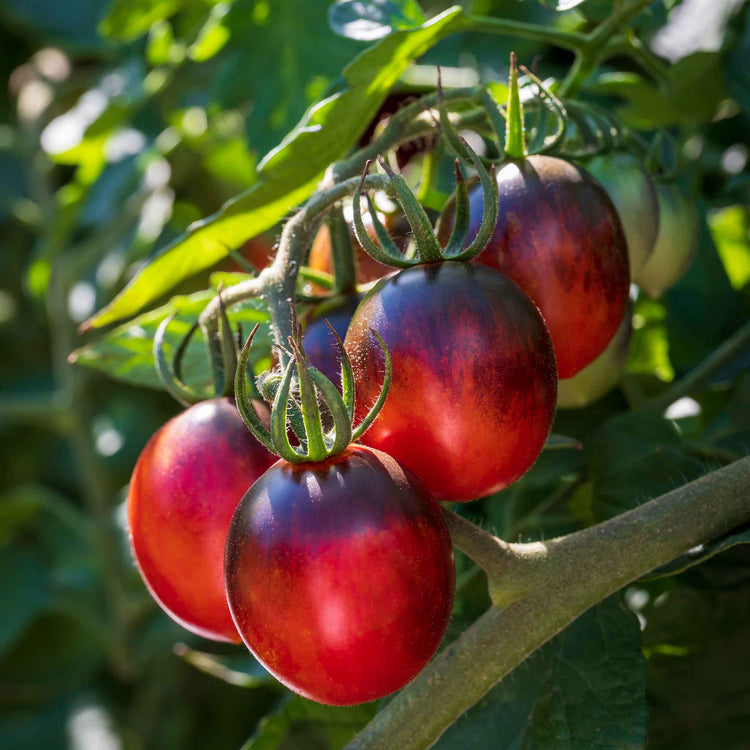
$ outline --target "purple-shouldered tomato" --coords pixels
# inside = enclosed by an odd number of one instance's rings
[[[630,280],[626,240],[616,209],[602,187],[583,170],[564,160],[553,157],[535,155],[506,163],[497,174],[499,193],[499,215],[493,237],[475,260],[499,270],[515,281],[538,306],[547,324],[554,346],[560,378],[571,377],[595,359],[606,347],[619,327],[627,306]],[[471,227],[469,239],[476,235],[482,216],[482,190],[476,187],[471,194]]]
[[[157,431],[141,453],[131,478],[127,504],[131,544],[142,577],[153,597],[170,616],[188,630],[210,639],[236,642],[240,640],[226,601],[223,567],[225,541],[232,515],[247,489],[276,459],[247,429],[232,401],[226,398],[217,398],[194,405],[172,419]]]
[[[341,339],[345,338],[351,318],[361,299],[359,294],[351,294],[322,304],[312,310],[311,314],[302,321],[303,329],[303,345],[310,363],[319,370],[339,388],[341,384],[341,373],[338,346],[326,323],[327,320]]]
[[[398,690],[418,674],[436,650],[445,633],[452,608],[455,574],[450,537],[438,504],[416,477],[388,455],[354,444],[322,462],[293,464],[281,459],[249,489],[233,517],[226,544],[226,591],[232,615],[245,644],[264,666],[290,689],[312,700],[333,705],[348,705],[374,700]]]
[[[496,270],[475,264],[448,261],[414,266],[380,281],[366,296],[353,316],[344,346],[352,362],[356,389],[355,414],[363,415],[376,398],[382,377],[383,357],[369,329],[379,332],[392,355],[393,373],[389,394],[380,414],[361,441],[391,455],[414,471],[438,499],[466,502],[503,489],[522,476],[535,461],[548,436],[555,411],[557,377],[552,341],[539,311],[519,287]]]

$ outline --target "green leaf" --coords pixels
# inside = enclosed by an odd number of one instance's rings
[[[640,748],[644,745],[646,721],[645,686],[645,663],[641,650],[641,635],[637,619],[615,595],[584,614],[552,640],[538,650],[460,718],[435,745],[436,750],[465,750],[469,748],[501,748],[505,750],[548,750],[552,748],[621,749]]]
[[[750,527],[740,532],[733,533],[708,543],[700,545],[671,562],[658,568],[648,575],[644,580],[655,579],[680,573],[711,558],[715,555],[737,545],[744,544],[750,544]]]
[[[734,205],[715,212],[708,216],[709,225],[714,242],[727,274],[734,288],[740,291],[750,280],[750,220],[747,209],[740,205]]]
[[[718,105],[727,97],[720,54],[708,52],[697,52],[681,59],[668,69],[666,87],[663,91],[637,73],[605,73],[587,87],[592,92],[616,96],[625,100],[626,104],[617,109],[617,113],[627,125],[636,129],[650,130],[684,124],[694,124],[710,120],[716,112]]]
[[[181,0],[115,0],[111,7],[109,12],[99,25],[99,30],[102,35],[118,41],[132,41],[148,32],[152,24],[158,21],[166,19],[173,15],[181,6]]]
[[[272,226],[284,216],[290,208],[302,202],[312,193],[327,167],[346,153],[372,118],[388,92],[409,64],[461,24],[462,10],[454,7],[415,30],[395,32],[358,56],[344,71],[347,88],[311,108],[298,126],[260,165],[257,183],[247,191],[226,204],[219,212],[195,225],[144,268],[114,301],[88,321],[89,326],[100,327],[133,315],[191,275],[216,263],[247,239]]]
[[[559,12],[570,10],[579,6],[583,3],[587,3],[587,0],[538,0],[542,5],[549,7]]]
[[[234,686],[247,688],[264,687],[283,689],[280,683],[246,652],[240,656],[226,657],[194,650],[181,643],[175,645],[174,650],[176,654],[186,662],[198,670]]]
[[[70,361],[104,372],[113,377],[139,386],[163,388],[155,368],[152,351],[154,335],[161,321],[175,311],[180,315],[169,326],[165,341],[169,358],[208,302],[216,296],[216,288],[186,296],[174,296],[168,303],[108,332],[96,341],[80,348],[71,354]],[[254,367],[266,363],[270,354],[271,340],[268,311],[260,299],[251,299],[229,309],[228,314],[234,329],[240,324],[246,336],[256,323],[262,323],[251,351],[251,361]],[[183,359],[183,379],[189,384],[207,385],[211,380],[205,344],[198,334],[192,336]],[[222,280],[227,286],[245,277],[240,274],[214,274],[211,281],[216,287]]]
[[[370,720],[375,714],[377,703],[372,703],[349,707],[332,707],[316,703],[297,696],[293,696],[284,701],[276,712],[262,721],[256,732],[243,747],[242,750],[285,750],[290,747],[296,750],[338,750],[346,745]]]
[[[424,23],[426,19],[419,4],[414,0],[369,0],[365,2],[358,0],[338,0],[330,6],[328,17],[330,27],[338,34],[345,37],[362,41],[374,41],[394,31],[416,27]]]
[[[684,452],[681,437],[674,423],[653,412],[629,412],[610,419],[586,441],[585,447],[593,486],[593,511],[598,521],[617,515],[701,476],[711,468]]]

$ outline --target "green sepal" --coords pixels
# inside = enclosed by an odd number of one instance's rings
[[[250,348],[260,324],[256,324],[239,354],[234,383],[235,400],[240,415],[248,428],[261,444],[273,453],[277,452],[270,432],[262,423],[255,410],[248,395],[247,376]]]
[[[388,349],[380,334],[370,327],[370,332],[375,336],[383,352],[385,369],[383,382],[380,393],[376,402],[362,421],[352,432],[352,440],[357,440],[371,425],[380,412],[386,400],[390,387],[392,379],[392,360]]]
[[[399,251],[392,252],[389,245],[380,246],[372,240],[367,231],[362,217],[360,201],[364,181],[369,171],[371,160],[367,160],[360,182],[353,195],[353,224],[356,238],[364,250],[373,258],[382,264],[398,268],[407,268],[415,265],[418,261],[405,258]],[[393,244],[389,237],[390,244]]]
[[[421,263],[439,262],[443,259],[440,246],[435,236],[432,223],[416,197],[409,187],[403,176],[393,171],[385,161],[379,157],[378,162],[389,178],[401,206],[405,214],[413,233],[417,254]]]
[[[300,402],[307,441],[307,459],[314,462],[323,460],[327,455],[327,451],[324,438],[320,412],[314,384],[310,376],[306,360],[300,344],[294,336],[289,339],[297,364]]]
[[[313,366],[309,366],[309,374],[312,380],[319,390],[325,403],[331,414],[333,421],[333,437],[326,449],[327,455],[334,455],[344,450],[352,442],[352,430],[351,419],[339,392],[331,381],[322,373]]]
[[[222,286],[220,285],[217,291],[220,311],[219,322],[219,340],[221,359],[221,368],[222,380],[221,387],[216,389],[216,393],[228,397],[233,394],[234,377],[236,373],[238,352],[236,340],[232,332],[231,325],[228,318],[222,295]]]
[[[479,100],[486,112],[500,155],[501,161],[504,155],[504,145],[507,116],[501,114],[497,103],[488,90],[484,88],[479,91]],[[441,111],[441,124],[443,121],[443,115]]]
[[[518,71],[515,52],[511,52],[510,57],[509,90],[509,97],[506,112],[506,134],[504,147],[506,157],[513,159],[523,159],[527,154],[525,142],[523,107],[520,98],[518,79]]]
[[[459,254],[462,250],[468,234],[470,223],[469,193],[467,184],[461,171],[458,157],[455,161],[456,190],[454,196],[454,220],[451,235],[443,251],[446,258]]]
[[[342,386],[341,395],[349,417],[350,427],[354,417],[354,396],[355,394],[353,372],[350,360],[345,350],[344,344],[340,337],[328,320],[324,319],[326,324],[334,337],[340,355],[341,373],[341,382]]]
[[[164,341],[167,328],[170,322],[177,316],[176,311],[164,319],[158,327],[154,337],[153,346],[153,354],[157,372],[167,392],[180,403],[186,407],[204,400],[202,396],[178,379],[168,361],[164,349]]]
[[[271,426],[272,450],[282,458],[291,463],[302,463],[308,460],[307,455],[299,453],[290,443],[287,432],[287,410],[289,402],[291,383],[296,361],[296,356],[292,355],[285,369],[272,406],[271,415]]]
[[[541,123],[537,126],[536,136],[532,145],[527,147],[527,153],[537,153],[548,152],[556,147],[565,137],[568,115],[564,105],[537,76],[524,66],[518,66],[537,87],[539,92],[539,96],[547,106],[540,109],[540,120],[543,115],[545,119],[544,127]],[[547,141],[548,135],[546,129],[546,119],[550,111],[554,114],[557,124],[557,128],[549,142]]]
[[[464,251],[452,256],[450,260],[465,261],[473,259],[486,247],[495,230],[499,211],[499,194],[495,166],[491,165],[489,174],[479,158],[465,140],[461,139],[472,163],[476,170],[482,186],[483,200],[483,217],[477,235],[471,243]]]

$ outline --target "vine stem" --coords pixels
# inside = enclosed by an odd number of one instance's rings
[[[227,308],[248,298],[262,296],[268,307],[274,336],[276,343],[285,346],[293,331],[292,325],[293,305],[300,266],[325,213],[335,203],[353,194],[360,182],[361,177],[353,177],[314,195],[307,202],[285,225],[274,262],[256,277],[232,286],[222,292],[223,303]],[[218,334],[218,321],[221,309],[218,295],[204,309],[199,319],[207,343]],[[377,174],[366,177],[364,185],[367,190],[390,190],[390,181],[387,176]],[[287,355],[280,349],[281,366],[286,365]]]
[[[531,544],[505,544],[476,528],[481,537],[448,515],[454,537],[469,556],[494,569],[494,589],[508,592],[503,602],[495,604],[436,658],[370,722],[347,747],[351,750],[362,748],[411,750],[431,746],[452,723],[533,652],[589,608],[655,568],[670,561],[692,547],[718,537],[750,521],[750,456],[731,464],[608,521],[564,537]]]
[[[640,407],[655,410],[663,410],[679,399],[685,396],[717,372],[725,365],[737,357],[741,352],[745,350],[750,342],[750,321],[717,348],[696,367],[685,376],[671,384],[665,391],[642,404]]]
[[[602,58],[605,49],[611,38],[625,27],[629,21],[647,7],[652,0],[625,0],[613,9],[613,12],[591,32],[584,36],[584,42],[576,48],[576,57],[572,67],[556,93],[561,97],[569,97],[574,95]],[[621,50],[643,65],[642,55],[628,47]]]

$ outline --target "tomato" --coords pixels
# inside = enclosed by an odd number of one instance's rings
[[[352,363],[356,387],[355,415],[364,415],[377,396],[382,377],[382,354],[369,328],[381,334],[392,356],[393,376],[387,400],[378,418],[362,438],[363,443],[388,453],[414,471],[437,498],[464,502],[500,490],[521,477],[535,461],[550,431],[556,401],[556,369],[551,339],[539,311],[517,285],[493,269],[474,264],[449,262],[413,266],[381,281],[366,295],[351,321],[345,344]]]
[[[587,406],[605,395],[619,383],[628,360],[632,328],[631,316],[629,311],[624,317],[619,329],[602,354],[590,364],[571,378],[561,379],[558,384],[557,408],[575,408]]]
[[[350,224],[350,237],[355,254],[356,280],[358,284],[363,284],[380,278],[392,272],[392,268],[380,263],[367,254],[355,238],[353,229]],[[313,269],[331,274],[334,272],[333,266],[330,233],[328,226],[323,224],[315,237],[309,254],[308,265]],[[374,238],[376,234],[368,215],[365,219],[369,233]]]
[[[652,256],[636,276],[635,281],[651,297],[658,298],[684,275],[694,256],[698,245],[698,218],[694,204],[690,202],[678,185],[671,183],[657,183],[656,188],[658,197],[660,222],[658,235]]]
[[[140,572],[151,594],[165,611],[185,628],[206,638],[236,642],[240,641],[226,602],[223,569],[224,544],[232,515],[247,488],[276,460],[250,433],[230,399],[218,398],[195,405],[175,417],[156,432],[140,455],[131,479],[127,504],[131,543]]]
[[[261,663],[285,685],[307,698],[333,705],[348,705],[375,700],[403,687],[425,666],[443,638],[452,609],[455,579],[450,537],[438,505],[414,475],[382,452],[355,445],[320,463],[291,464],[281,459],[248,490],[232,520],[226,543],[226,591],[232,615],[245,644]]]
[[[585,169],[597,179],[605,189],[615,206],[621,221],[627,242],[631,277],[634,277],[647,261],[654,248],[659,226],[659,207],[656,190],[653,182],[636,157],[626,153],[612,153],[593,157],[584,164]]]
[[[304,331],[303,338],[303,343],[306,354],[311,364],[319,370],[339,388],[341,383],[341,375],[339,353],[336,342],[326,323],[326,319],[342,340],[344,339],[352,316],[361,299],[360,295],[355,294],[346,296],[330,304],[325,303],[314,310],[311,316],[303,322]]]
[[[256,270],[260,271],[267,267],[273,261],[275,254],[275,249],[272,242],[265,236],[261,234],[249,239],[239,248],[239,252]],[[226,266],[226,270],[235,272],[240,271],[245,271],[245,268],[240,266],[237,262],[230,258],[227,262]]]
[[[615,207],[601,186],[583,170],[561,159],[545,156],[531,156],[522,160],[509,162],[498,172],[499,216],[493,237],[476,260],[499,270],[519,284],[540,309],[552,336],[560,378],[569,378],[593,361],[606,347],[619,327],[627,306],[629,289],[629,273],[626,240]],[[471,238],[475,236],[482,216],[482,191],[477,187],[471,194]]]

